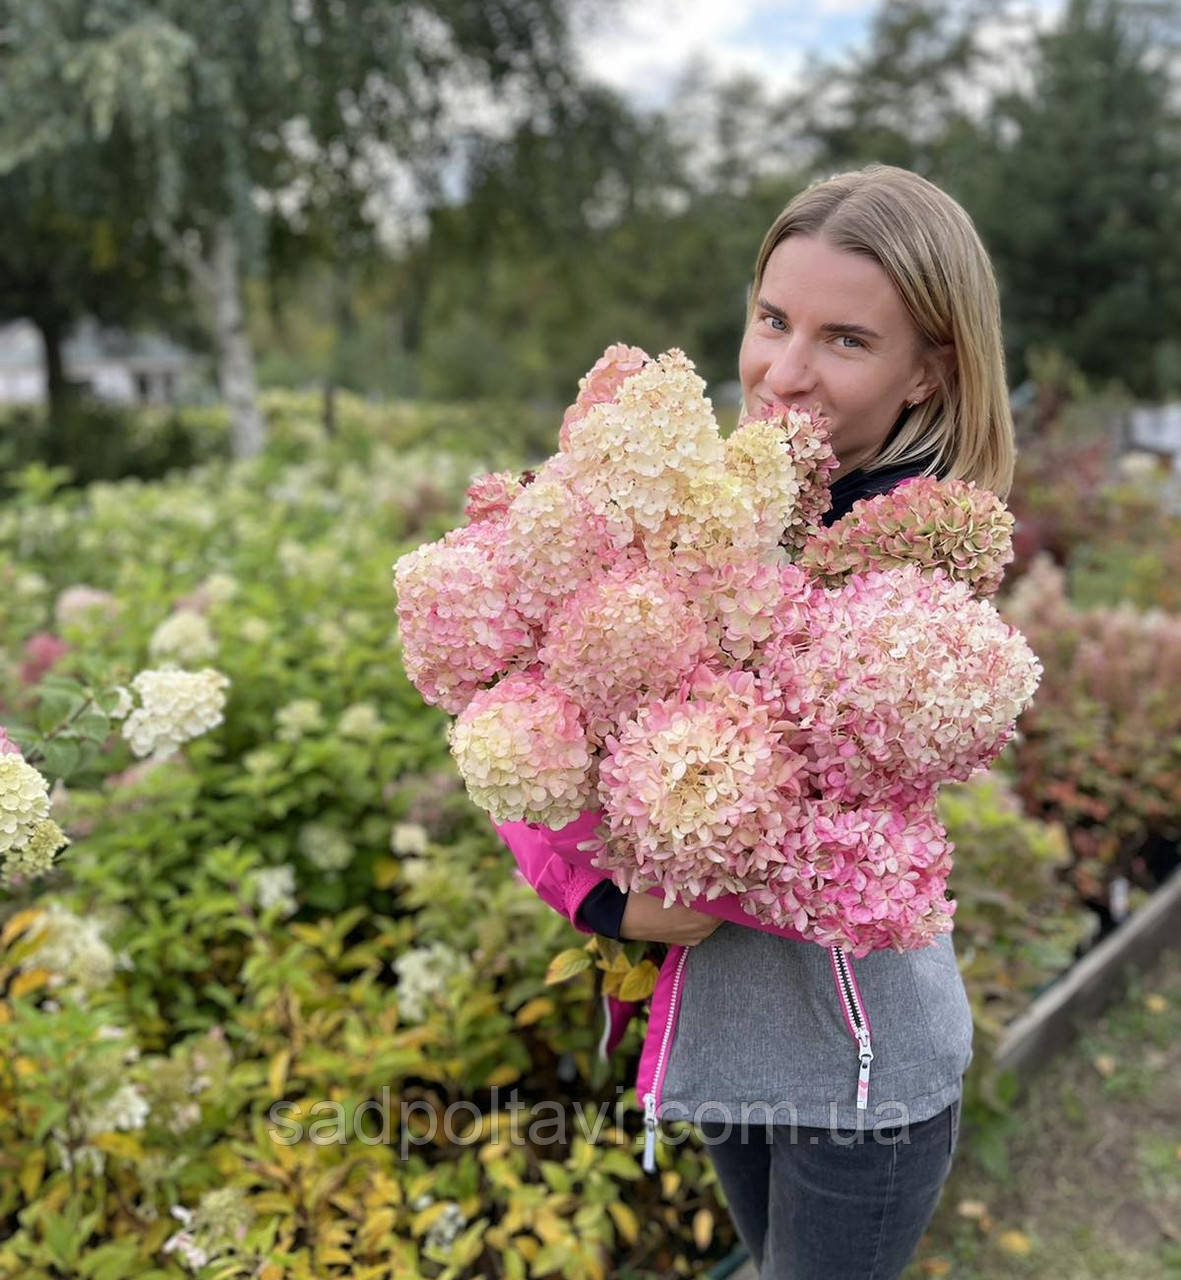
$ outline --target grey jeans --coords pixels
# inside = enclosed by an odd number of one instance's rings
[[[724,1190],[735,1227],[764,1280],[896,1280],[908,1264],[934,1212],[950,1169],[958,1138],[961,1098],[932,1118],[912,1124],[858,1131],[772,1124],[733,1125],[703,1120],[697,1127]]]

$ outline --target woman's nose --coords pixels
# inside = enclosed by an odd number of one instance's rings
[[[802,335],[794,334],[790,340],[779,343],[766,371],[765,382],[769,390],[780,400],[788,401],[813,391],[816,379],[808,348]]]

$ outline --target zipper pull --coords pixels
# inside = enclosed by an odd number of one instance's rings
[[[653,1174],[657,1172],[657,1166],[655,1160],[655,1151],[657,1120],[654,1094],[650,1092],[645,1095],[645,1143],[642,1166],[646,1173]]]
[[[871,1046],[868,1031],[863,1027],[858,1030],[857,1036],[859,1045],[859,1069],[856,1106],[859,1111],[867,1109],[870,1066],[874,1056]]]

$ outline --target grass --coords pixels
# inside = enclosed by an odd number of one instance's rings
[[[903,1280],[1025,1280],[1181,1280],[1181,950],[1167,951],[1149,973],[1131,972],[1123,998],[1034,1080],[1011,1114],[983,1128],[963,1130],[955,1164],[935,1218]]]

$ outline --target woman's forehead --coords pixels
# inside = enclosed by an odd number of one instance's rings
[[[840,249],[814,237],[792,236],[780,242],[769,256],[759,292],[760,297],[779,306],[805,306],[810,312],[852,306],[863,312],[873,311],[883,323],[906,319],[905,309],[891,280],[880,264],[867,256]]]

